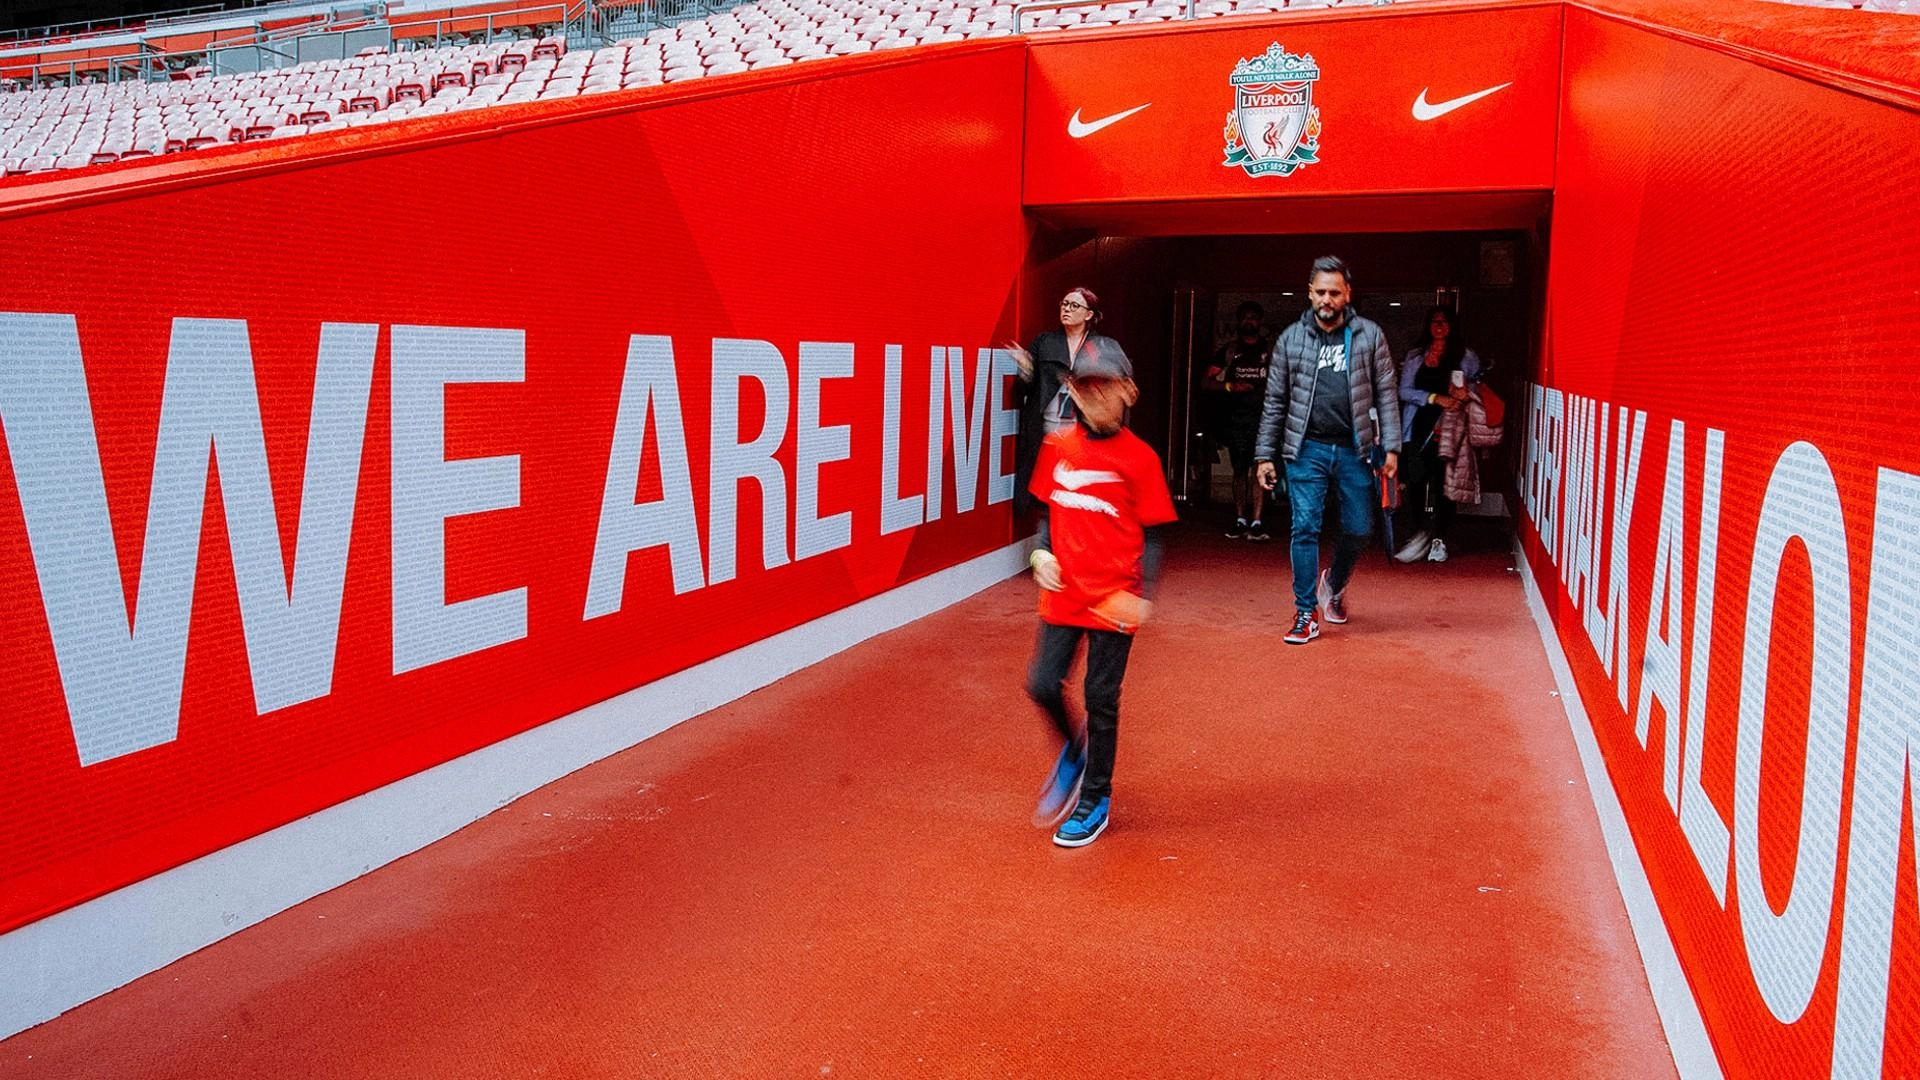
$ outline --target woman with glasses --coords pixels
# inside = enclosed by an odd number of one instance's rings
[[[1461,410],[1469,400],[1469,387],[1478,383],[1482,375],[1482,360],[1465,345],[1453,310],[1437,305],[1430,310],[1425,333],[1404,360],[1398,387],[1404,421],[1402,478],[1419,527],[1394,556],[1399,562],[1446,562],[1448,557],[1447,538],[1456,508],[1446,489],[1447,462],[1440,457],[1440,440],[1435,436],[1443,414]]]
[[[1059,303],[1060,328],[1039,333],[1027,349],[1009,341],[1005,346],[1019,364],[1020,378],[1015,392],[1021,415],[1017,434],[1015,504],[1016,512],[1025,513],[1034,505],[1029,485],[1040,447],[1047,434],[1074,427],[1076,414],[1067,390],[1067,377],[1089,364],[1099,369],[1124,371],[1126,379],[1132,376],[1131,362],[1118,342],[1091,329],[1102,319],[1097,295],[1086,287],[1070,289]]]

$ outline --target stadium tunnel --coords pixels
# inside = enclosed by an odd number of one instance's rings
[[[715,1075],[824,1074],[821,1047],[875,1075],[1045,1075],[1099,1062],[1112,1075],[1213,1075],[1900,1076],[1920,1068],[1920,923],[1913,855],[1920,458],[1915,454],[1917,33],[1851,13],[1723,1],[1522,2],[1349,9],[933,45],[559,102],[541,101],[0,181],[0,241],[21,271],[0,280],[0,699],[7,717],[0,757],[0,1071],[61,1075],[446,1075],[445,1041],[478,1073],[586,1048],[581,1074]],[[1455,303],[1510,407],[1508,441],[1491,467],[1518,543],[1404,582],[1423,618],[1315,645],[1310,720],[1345,716],[1344,694],[1387,682],[1367,641],[1474,667],[1458,707],[1494,734],[1381,694],[1382,724],[1309,724],[1257,697],[1191,706],[1191,675],[1277,631],[1240,581],[1196,571],[1129,691],[1131,774],[1170,785],[1081,859],[1035,870],[1024,820],[1028,761],[979,718],[1022,708],[1011,680],[1032,629],[1021,526],[1010,512],[1007,340],[1046,328],[1066,287],[1098,289],[1146,390],[1135,423],[1191,497],[1207,486],[1190,407],[1195,365],[1232,296],[1287,293],[1328,252],[1355,266],[1359,308],[1407,349],[1406,313]],[[1060,884],[1140,935],[1116,946],[1132,999],[1059,979]],[[1279,85],[1302,138],[1248,149],[1239,96]],[[1842,251],[1848,279],[1821,295],[1819,343],[1844,362],[1810,364],[1801,278]],[[1206,759],[1164,719],[1177,708],[1226,732]],[[1357,867],[1363,892],[1309,888]],[[921,1022],[938,1065],[906,1062]]]
[[[1077,284],[1102,282],[1103,332],[1119,340],[1135,361],[1144,392],[1135,412],[1134,428],[1161,454],[1175,499],[1198,509],[1231,501],[1220,433],[1209,431],[1202,377],[1215,350],[1230,337],[1235,307],[1248,299],[1262,306],[1268,341],[1306,309],[1305,270],[1320,255],[1339,254],[1355,273],[1353,310],[1381,325],[1398,363],[1419,339],[1429,310],[1438,306],[1452,313],[1485,366],[1484,382],[1504,401],[1524,400],[1526,358],[1535,354],[1541,338],[1548,199],[1544,193],[1489,212],[1481,205],[1457,209],[1444,197],[1377,198],[1343,209],[1277,199],[1169,208],[1030,211],[1045,227],[1035,243],[1024,295],[1028,311],[1044,312],[1052,298]],[[1480,503],[1462,508],[1477,545],[1505,548],[1513,542],[1506,479],[1515,473],[1510,440],[1486,456],[1487,488]],[[1249,224],[1276,230],[1268,235],[1246,235]],[[1406,221],[1424,222],[1421,231],[1400,231]]]

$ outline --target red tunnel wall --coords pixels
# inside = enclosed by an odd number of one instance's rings
[[[1207,57],[1203,79],[1111,132],[1181,151],[1158,158],[1060,137],[1068,113],[1104,114],[1136,103],[1080,97],[1068,53],[1114,40],[975,48],[867,63],[823,79],[763,79],[654,106],[380,154],[310,161],[303,147],[250,149],[179,167],[189,186],[113,187],[156,166],[9,187],[0,239],[33,276],[0,283],[0,311],[76,315],[124,596],[136,595],[170,329],[175,316],[248,321],[282,550],[292,554],[320,323],[379,325],[334,689],[328,697],[255,716],[220,499],[207,496],[178,740],[79,767],[10,455],[0,480],[0,618],[11,629],[1,670],[1,925],[15,925],[1004,542],[1012,530],[994,503],[918,529],[879,535],[881,350],[904,346],[901,495],[919,491],[928,347],[975,347],[1036,329],[1014,315],[1027,234],[1020,198],[1054,207],[1115,198],[1126,163],[1150,165],[1153,198],[1222,197],[1218,128],[1232,63],[1275,39],[1338,59],[1337,26],[1358,39],[1398,11],[1194,30]],[[1375,158],[1398,173],[1370,190],[1529,190],[1553,184],[1547,343],[1523,417],[1526,549],[1714,1049],[1731,1076],[1871,1076],[1920,1070],[1920,949],[1907,747],[1916,735],[1915,410],[1904,361],[1920,338],[1920,207],[1912,197],[1913,97],[1885,90],[1914,35],[1865,34],[1863,16],[1761,7],[1788,32],[1773,38],[1684,9],[1686,33],[1740,44],[1741,56],[1582,8],[1526,5],[1528,35],[1564,28],[1556,132],[1536,120],[1549,95],[1517,87],[1454,119],[1525,125],[1482,182],[1416,183],[1425,153]],[[621,614],[580,618],[629,334],[672,336],[704,540],[705,399],[713,338],[768,340],[795,376],[799,341],[853,342],[857,376],[823,391],[822,422],[851,424],[853,461],[823,467],[821,513],[853,512],[853,546],[771,571],[759,569],[754,485],[742,488],[740,578],[675,598],[662,549],[633,558]],[[447,391],[449,456],[519,455],[520,506],[448,522],[448,594],[454,600],[528,588],[527,638],[399,676],[391,674],[388,395],[395,324],[524,329],[525,379]],[[1291,178],[1309,195],[1371,184],[1353,169],[1429,75],[1378,63],[1403,51],[1355,55],[1371,76],[1326,99],[1326,159]],[[1685,423],[1672,541],[1677,665],[1637,733],[1673,421]],[[1636,484],[1616,483],[1612,435],[1576,462],[1587,401],[1647,417]],[[1709,443],[1722,449],[1712,620],[1694,621]],[[1847,71],[1792,74],[1827,18],[1849,29]],[[1037,87],[1023,126],[1064,164],[1041,170],[1020,143],[1022,65]],[[1473,32],[1478,16],[1432,14],[1505,62],[1513,38]],[[1627,485],[1637,503],[1615,575],[1613,529]],[[1139,34],[1141,53],[1161,56],[1181,34]],[[1178,142],[1155,133],[1189,99]],[[1755,567],[1764,506],[1774,559]],[[1487,68],[1449,65],[1462,94]],[[1608,607],[1615,576],[1626,582],[1624,616]],[[1712,628],[1697,682],[1691,649]],[[1353,96],[1393,87],[1370,112]]]
[[[1523,538],[1658,905],[1728,1076],[1882,1076],[1902,1076],[1920,1071],[1920,919],[1916,919],[1912,808],[1902,789],[1916,730],[1916,473],[1913,349],[1920,341],[1920,207],[1911,181],[1920,123],[1915,111],[1585,10],[1569,9],[1549,278],[1548,349],[1537,375],[1520,484],[1530,511]]]
[[[571,109],[521,124],[475,115],[450,135],[352,153],[252,151],[0,189],[0,244],[24,273],[0,281],[0,351],[18,372],[31,356],[41,374],[0,381],[0,624],[8,628],[0,658],[0,927],[11,928],[1007,543],[1013,532],[984,448],[970,477],[946,464],[940,519],[882,535],[885,349],[902,347],[899,474],[884,496],[926,492],[930,349],[953,346],[974,446],[987,443],[981,350],[1012,335],[1016,280],[1027,242],[1017,194],[1021,48],[1000,44],[744,81],[643,107]],[[314,440],[350,457],[328,499],[354,498],[331,675],[314,699],[261,711],[255,691],[264,639],[243,625],[225,502],[247,455],[242,423],[180,413],[180,427],[192,515],[166,535],[198,543],[176,734],[127,736],[128,715],[100,719],[109,736],[85,766],[63,678],[106,680],[110,699],[131,703],[168,676],[165,652],[127,650],[127,622],[141,592],[159,421],[170,368],[253,372],[282,569],[294,563],[304,517],[326,518],[326,499],[302,510],[323,324],[356,324],[374,352],[359,404],[330,412]],[[633,335],[670,337],[689,465],[694,589],[677,596],[664,544],[632,555],[617,613],[585,615],[615,431]],[[737,577],[719,580],[708,494],[709,403],[717,339],[742,339],[773,362],[786,394],[780,548],[808,541],[829,550],[763,569],[760,484],[739,483]],[[444,402],[446,459],[494,458],[491,496],[459,495],[460,476],[419,472],[393,435],[423,427],[423,415],[393,416],[396,346],[445,371],[491,369],[401,399]],[[436,660],[435,630],[402,632],[394,585],[422,574],[434,536],[443,536],[447,603],[494,597],[479,638],[502,642]],[[94,538],[112,587],[88,600],[42,574],[74,537],[28,536],[28,508],[52,523],[103,485],[112,532]],[[846,343],[853,355],[848,376],[821,350],[818,517],[850,514],[847,546],[798,519],[803,343]],[[664,500],[662,398],[655,396],[637,482],[613,502]],[[56,658],[48,596],[105,637]],[[455,508],[505,502],[509,508],[449,516],[443,528],[395,525],[451,492]],[[763,429],[766,394],[753,379],[740,381],[740,442]],[[56,386],[76,328],[86,382],[78,397]],[[238,364],[207,360],[209,326],[241,342]],[[35,493],[17,478],[35,460],[59,474]],[[218,482],[204,480],[208,439],[194,425],[217,428]],[[99,466],[50,448],[83,445],[89,415]],[[139,634],[164,639],[167,617],[155,610]],[[395,498],[393,477],[409,468],[411,495]],[[460,338],[403,327],[480,328]],[[513,595],[524,596],[523,629],[513,626]]]

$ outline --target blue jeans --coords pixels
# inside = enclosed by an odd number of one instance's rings
[[[1296,459],[1284,462],[1292,509],[1290,550],[1296,608],[1304,613],[1317,607],[1316,587],[1319,568],[1319,542],[1329,487],[1337,489],[1341,535],[1332,564],[1329,585],[1335,594],[1344,590],[1351,576],[1360,548],[1373,531],[1376,494],[1374,475],[1355,447],[1306,439]]]

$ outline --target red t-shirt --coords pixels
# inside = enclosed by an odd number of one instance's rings
[[[1078,425],[1048,437],[1040,450],[1030,486],[1031,493],[1048,505],[1052,552],[1060,562],[1063,588],[1056,592],[1041,590],[1039,600],[1040,619],[1057,625],[1112,629],[1088,610],[1116,591],[1140,592],[1145,527],[1174,521],[1177,517],[1157,454],[1132,432],[1124,429],[1110,437],[1092,438]]]

